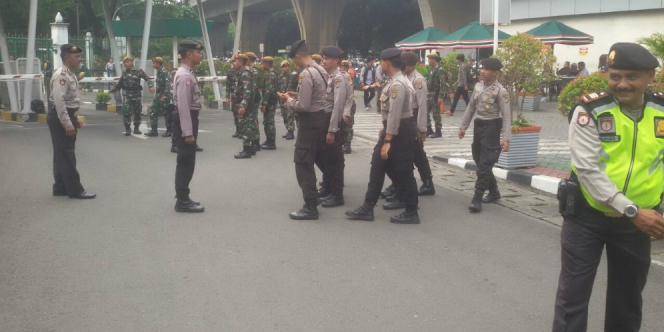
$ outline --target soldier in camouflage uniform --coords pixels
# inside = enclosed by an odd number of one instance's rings
[[[344,142],[343,149],[344,154],[349,154],[352,152],[351,147],[351,143],[354,136],[354,132],[353,128],[354,122],[354,116],[356,112],[356,104],[353,98],[350,109],[345,108],[343,118],[344,124],[342,127],[342,133]],[[347,60],[342,60],[340,67],[341,74],[347,79],[350,86],[353,86],[353,79],[348,72],[350,67],[350,62]]]
[[[227,75],[226,84],[226,102],[231,105],[231,110],[233,114],[236,130],[232,137],[237,138],[241,138],[241,131],[239,127],[239,119],[235,105],[235,104],[230,101],[233,97],[236,83],[237,79],[237,72],[232,65]],[[235,55],[230,58],[231,65],[235,60]]]
[[[156,92],[149,114],[150,117],[151,131],[145,135],[150,137],[158,136],[158,117],[161,113],[165,115],[166,110],[172,103],[172,88],[169,79],[169,73],[166,68],[163,67],[163,58],[159,57],[153,57],[152,61],[153,63],[153,68],[157,71],[156,80],[155,78]],[[164,135],[168,134],[166,137],[170,136],[171,128],[169,121],[166,118],[166,126],[167,130]]]
[[[239,122],[239,126],[242,131],[243,150],[234,156],[236,160],[250,158],[256,153],[253,146],[254,129],[257,124],[251,111],[254,98],[253,93],[254,89],[252,85],[254,80],[249,66],[247,66],[248,62],[248,57],[244,54],[237,54],[234,63],[234,67],[237,72],[237,79],[233,101],[238,110]]]
[[[428,112],[427,121],[427,133],[429,138],[436,138],[442,136],[442,123],[441,114],[439,106],[443,101],[444,94],[448,92],[447,73],[440,64],[441,56],[435,52],[427,55],[429,64],[430,70],[427,80],[428,92],[427,108]],[[435,127],[435,131],[434,133],[431,127],[431,116],[433,116]]]
[[[299,76],[302,71],[302,69],[297,67],[297,65],[296,64],[294,69],[291,73],[290,80],[287,91],[292,92],[297,92],[298,84],[299,84],[298,80]],[[295,119],[296,123],[296,127],[299,128],[299,115],[291,110],[290,110],[292,113]]]
[[[253,98],[251,111],[255,120],[255,124],[253,127],[253,132],[252,147],[255,153],[256,152],[261,150],[260,143],[260,139],[259,120],[258,116],[261,103],[261,92],[260,71],[255,63],[257,56],[252,52],[245,53],[249,59],[248,63],[252,76],[253,81],[252,82],[253,91],[252,92]]]
[[[262,86],[262,94],[263,94],[261,110],[263,114],[263,122],[266,140],[260,147],[267,150],[276,150],[276,133],[275,116],[277,104],[278,74],[273,68],[274,59],[271,57],[264,57],[261,64],[263,69],[266,73]]]
[[[131,133],[130,123],[131,121],[131,113],[134,117],[134,134],[140,135],[139,127],[141,123],[141,118],[142,106],[141,102],[142,94],[142,87],[140,83],[141,79],[145,80],[148,84],[150,88],[150,92],[154,93],[155,91],[152,82],[144,71],[133,67],[133,60],[130,56],[123,58],[123,63],[126,68],[117,84],[111,91],[113,93],[121,89],[123,90],[124,101],[123,108],[123,118],[126,131],[125,135],[130,137]]]
[[[292,111],[293,110],[288,109],[286,103],[285,103],[279,99],[279,103],[281,111],[285,126],[288,132],[284,135],[282,137],[288,140],[294,139],[295,123],[295,116]],[[278,78],[278,93],[287,93],[290,82],[291,77],[290,70],[290,65],[288,61],[283,61],[281,64],[282,72]]]

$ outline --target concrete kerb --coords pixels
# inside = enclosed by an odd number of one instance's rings
[[[500,168],[494,167],[493,170],[495,176],[505,180],[534,188],[547,193],[557,194],[558,186],[561,179],[553,177],[533,174],[525,171],[517,170],[507,170]],[[436,156],[438,155],[432,157],[434,160],[471,171],[476,171],[477,167],[474,161],[458,158],[451,158],[444,156]]]

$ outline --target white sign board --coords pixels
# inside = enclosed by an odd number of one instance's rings
[[[264,44],[262,43],[260,44],[259,45],[259,50],[262,54],[264,51]]]

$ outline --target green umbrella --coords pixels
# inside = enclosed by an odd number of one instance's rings
[[[439,47],[436,43],[443,39],[448,34],[441,30],[431,27],[430,27],[411,36],[395,44],[399,48],[403,50],[417,50],[438,48]]]
[[[478,21],[476,21],[450,34],[437,43],[440,48],[470,49],[489,48],[493,48],[494,36],[494,28],[491,26],[486,26],[480,25]],[[499,30],[498,34],[499,42],[500,43],[511,36],[510,35]]]
[[[594,43],[594,37],[570,27],[556,20],[552,20],[530,30],[526,33],[547,44],[579,45],[586,45]]]

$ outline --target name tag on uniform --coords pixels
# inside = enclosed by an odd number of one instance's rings
[[[600,141],[605,142],[620,142],[620,137],[616,131],[615,119],[613,115],[609,114],[603,114],[598,117],[597,127],[600,137]]]

